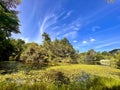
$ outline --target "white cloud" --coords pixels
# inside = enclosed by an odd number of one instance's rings
[[[86,41],[82,41],[83,44],[86,44],[88,42]]]
[[[90,42],[92,42],[97,41],[93,38],[90,38]]]
[[[72,42],[76,43],[79,41],[75,40]]]
[[[87,44],[88,42],[88,45],[90,41],[91,42],[97,41],[93,38],[89,38],[91,39],[87,41],[87,40],[82,41],[82,44]]]

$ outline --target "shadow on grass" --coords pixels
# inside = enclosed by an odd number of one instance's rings
[[[3,74],[9,74],[14,73],[19,71],[23,71],[28,72],[31,70],[40,70],[45,69],[49,66],[47,65],[33,64],[26,64],[21,62],[15,61],[0,61],[0,74],[1,74],[5,75]]]

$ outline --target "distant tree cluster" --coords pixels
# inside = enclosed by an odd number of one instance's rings
[[[68,38],[64,38],[61,40],[56,39],[53,41],[51,41],[51,39],[47,33],[43,33],[43,44],[41,45],[36,44],[38,43],[29,43],[25,44],[24,41],[18,40],[11,39],[11,42],[14,47],[15,47],[14,50],[15,51],[11,57],[11,60],[17,60],[27,63],[32,63],[47,64],[50,62],[55,63],[61,62],[68,63],[77,63],[77,54],[75,50],[72,45],[71,45],[67,39]]]
[[[108,65],[113,67],[120,68],[120,49],[115,49],[111,51],[107,52],[106,51],[102,52],[96,52],[96,51],[92,49],[87,52],[79,53],[78,57],[78,61],[79,63],[92,64],[99,64],[100,66],[100,64],[104,65]]]

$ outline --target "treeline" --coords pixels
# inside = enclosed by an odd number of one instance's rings
[[[50,37],[47,33],[43,33],[42,35],[43,39],[43,43],[40,45],[36,43],[32,42],[33,43],[25,43],[25,41],[21,39],[16,40],[12,38],[9,39],[10,47],[7,51],[11,52],[10,53],[8,57],[7,56],[5,57],[9,59],[7,59],[3,58],[6,56],[1,57],[1,60],[18,61],[26,63],[35,64],[45,65],[52,64],[57,65],[55,64],[62,63],[74,63],[89,64],[106,65],[118,68],[120,67],[120,49],[115,49],[111,51],[107,52],[106,51],[102,52],[97,52],[93,49],[89,50],[86,52],[80,53],[74,49],[67,38],[64,38],[60,40],[59,39],[55,39],[53,42]],[[6,53],[5,51],[4,53]]]
[[[75,50],[72,45],[71,45],[67,39],[68,38],[64,38],[61,40],[56,39],[53,41],[51,41],[51,39],[47,33],[43,33],[43,44],[41,45],[37,45],[39,44],[32,42],[34,43],[26,43],[22,40],[20,39],[16,40],[14,39],[10,39],[10,44],[11,42],[12,48],[13,50],[11,56],[10,54],[9,60],[21,61],[27,63],[31,63],[48,64],[49,62],[58,63],[56,62],[72,63],[77,63],[77,54]]]

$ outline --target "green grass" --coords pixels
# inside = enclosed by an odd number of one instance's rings
[[[73,64],[70,65],[58,66],[51,67],[46,69],[49,70],[47,71],[54,70],[61,71],[69,75],[73,74],[77,74],[81,72],[83,72],[90,73],[90,74],[99,76],[108,77],[108,76],[111,77],[116,78],[120,78],[120,69],[116,69],[111,67],[106,66],[94,65],[86,65],[80,64],[82,65],[78,64],[73,65],[75,64],[71,65]]]
[[[0,90],[120,90],[120,70],[118,69],[113,68],[105,66],[93,65],[72,64],[66,64],[64,65],[56,66],[52,66],[45,69],[33,70],[28,71],[24,70],[20,70],[17,72],[9,74],[2,75],[1,73],[0,78]]]

